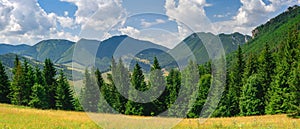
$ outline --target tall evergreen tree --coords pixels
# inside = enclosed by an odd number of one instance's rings
[[[31,99],[29,103],[29,106],[36,108],[44,109],[48,108],[48,102],[47,104],[48,99],[47,98],[47,94],[45,89],[44,86],[41,85],[37,83],[32,87],[32,93],[30,97]]]
[[[10,96],[11,103],[17,105],[22,105],[22,101],[24,100],[24,91],[23,89],[25,84],[24,77],[23,69],[20,61],[18,57],[19,56],[16,56],[14,64],[13,73],[14,74],[12,82],[10,89],[11,92],[9,96]]]
[[[30,100],[30,96],[32,92],[32,87],[34,84],[34,73],[33,68],[29,65],[27,60],[24,60],[23,70],[24,78],[25,83],[23,89],[24,95],[24,99],[22,101],[23,105],[28,105],[28,104]]]
[[[128,95],[130,84],[130,74],[128,70],[124,65],[121,58],[120,58],[118,63],[115,62],[113,58],[112,63],[112,67],[111,65],[112,73],[112,78],[114,82],[114,85],[111,86],[114,96],[113,94],[115,100],[113,100],[114,104],[113,104],[116,111],[117,111],[124,114],[126,109],[127,98],[129,97]]]
[[[56,69],[54,68],[54,64],[52,63],[50,59],[46,59],[45,61],[43,75],[45,82],[45,88],[47,95],[49,106],[48,108],[50,108],[55,109],[56,105],[56,101],[55,99],[56,93],[55,95],[57,85],[56,82],[55,75],[56,77]]]
[[[84,84],[83,88],[81,92],[81,104],[82,104],[85,111],[92,112],[97,112],[98,110],[98,105],[100,97],[99,96],[99,89],[97,85],[96,79],[94,75],[95,74],[90,74],[88,69],[85,70],[85,75]]]
[[[261,54],[259,61],[260,62],[259,69],[259,75],[263,77],[261,81],[263,89],[262,88],[264,95],[264,105],[266,105],[270,98],[271,94],[269,96],[269,93],[271,93],[271,86],[272,78],[274,74],[274,70],[276,67],[275,63],[274,62],[274,57],[273,59],[271,51],[268,44],[269,43],[266,43],[264,49]]]
[[[10,100],[8,96],[10,92],[9,86],[10,86],[8,77],[5,71],[5,67],[3,65],[1,61],[0,62],[0,103],[10,103]]]
[[[177,116],[177,111],[179,107],[173,107],[178,105],[173,105],[175,102],[179,94],[179,91],[181,87],[181,75],[180,71],[175,69],[171,69],[171,70],[168,76],[167,77],[167,86],[165,92],[166,90],[166,102],[165,102],[167,105],[169,110],[168,115],[171,116]]]
[[[149,78],[151,89],[153,89],[154,93],[160,94],[160,96],[158,96],[158,99],[156,96],[150,95],[148,96],[152,99],[154,99],[154,101],[152,104],[148,104],[147,107],[145,107],[149,114],[150,111],[150,114],[155,115],[160,113],[164,111],[168,108],[168,103],[165,101],[168,101],[168,96],[169,98],[166,88],[166,84],[164,76],[157,58],[155,56],[154,58],[154,62],[151,68],[150,79]],[[164,89],[162,88],[165,87]],[[155,110],[157,111],[154,111]]]
[[[134,91],[136,90],[129,90],[129,100],[126,105],[126,109],[125,114],[132,115],[143,115],[144,109],[142,105],[143,105],[142,103],[134,102],[134,100],[138,100],[139,98],[138,94]],[[137,62],[136,64],[133,71],[131,78],[131,82],[132,88],[133,88],[140,91],[146,91],[148,89],[146,84],[144,80],[145,78],[143,74],[143,72],[141,68]]]
[[[107,103],[105,98],[108,98],[113,97],[108,95],[109,94],[108,91],[109,93],[108,87],[105,83],[101,74],[100,70],[98,68],[95,73],[97,85],[99,88],[100,93],[99,95],[98,110],[99,112],[108,113],[113,113],[109,111],[108,103]],[[111,79],[111,75],[108,75],[110,79],[109,80]]]
[[[229,79],[229,83],[228,98],[228,109],[229,113],[231,116],[235,116],[239,114],[240,113],[239,106],[239,102],[241,89],[243,85],[243,77],[245,64],[241,47],[239,45],[236,57],[236,61],[231,69],[231,73],[229,75],[230,81]]]
[[[288,94],[290,99],[290,110],[288,111],[289,115],[289,116],[296,117],[300,118],[300,62],[298,62],[294,68],[291,73],[291,75],[288,82],[291,88],[291,92]]]
[[[205,104],[206,101],[208,97],[208,93],[211,85],[211,75],[209,74],[204,74],[206,75],[202,75],[200,79],[198,84],[199,86],[197,99],[196,100],[191,111],[190,111],[188,115],[189,115],[189,117],[195,118],[199,117],[200,114],[204,104]]]
[[[229,100],[232,98],[228,98],[231,96],[228,95],[229,89],[229,84],[230,80],[229,73],[231,71],[227,70],[226,73],[226,80],[225,84],[226,83],[224,91],[220,101],[216,110],[213,114],[213,116],[218,117],[230,117],[231,115],[229,110],[229,106],[231,105]]]
[[[289,96],[293,89],[292,88],[288,83],[288,80],[290,76],[292,65],[293,64],[298,61],[297,60],[299,55],[297,54],[298,46],[297,46],[299,41],[298,39],[299,33],[297,29],[293,29],[289,32],[288,36],[287,41],[282,43],[278,54],[276,67],[275,72],[274,80],[271,85],[271,92],[270,100],[267,104],[266,109],[266,114],[287,113],[289,109],[290,111],[291,105],[291,99]]]
[[[264,97],[262,93],[263,91],[262,89],[261,78],[258,74],[254,74],[250,76],[245,83],[242,90],[241,97],[240,105],[241,115],[260,115],[264,114]]]
[[[66,110],[74,110],[74,102],[73,93],[67,80],[64,74],[63,75],[63,71],[60,71],[59,77],[57,82],[56,95],[56,107],[57,109]]]
[[[191,117],[190,115],[186,116],[191,109],[192,109],[197,97],[198,89],[199,73],[197,64],[193,61],[190,61],[186,68],[183,70],[181,78],[182,78],[182,82],[181,89],[180,89],[182,94],[179,94],[177,100],[180,100],[181,102],[178,112],[178,117]]]

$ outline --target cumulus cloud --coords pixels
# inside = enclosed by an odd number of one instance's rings
[[[199,1],[193,0],[192,1],[186,0],[178,0],[177,4],[175,0],[166,0],[165,4],[166,14],[170,17],[176,19],[180,21],[184,24],[190,26],[194,31],[201,32],[211,32],[216,34],[219,33],[226,33],[239,32],[247,34],[251,34],[252,29],[257,26],[263,23],[274,16],[279,11],[284,7],[292,5],[299,3],[299,0],[269,0],[271,4],[267,4],[261,0],[239,0],[242,4],[237,13],[231,20],[226,21],[222,21],[214,23],[210,23],[206,15],[204,8],[206,6],[212,6],[207,4],[205,0],[197,0]],[[226,17],[230,14],[224,15],[214,15],[214,17],[223,18],[221,17]],[[178,26],[178,31],[183,31],[179,33],[183,33],[187,30],[184,30]]]
[[[175,19],[179,22],[182,22],[179,24],[185,24],[195,31],[201,31],[203,32],[212,31],[212,27],[207,17],[205,12],[204,7],[209,6],[211,6],[206,3],[206,0],[179,0],[177,4],[175,0],[166,0],[165,7],[166,11],[166,15],[170,17],[171,18]]]
[[[69,17],[63,17],[57,16],[58,21],[63,28],[68,28],[72,29],[76,28],[76,25],[74,19],[73,19]]]
[[[171,32],[167,31],[167,30],[150,28],[139,30],[131,26],[128,26],[118,29],[119,33],[120,31],[122,35],[127,35],[136,39],[138,39],[152,42],[166,47],[171,48],[175,47],[178,43],[180,43],[182,40],[178,34],[177,32]]]
[[[241,32],[247,34],[251,34],[251,31],[257,26],[263,23],[273,17],[274,13],[279,13],[278,11],[282,9],[283,7],[288,6],[295,4],[296,4],[296,0],[269,0],[271,4],[267,4],[261,0],[241,0],[242,5],[239,9],[236,16],[234,16],[232,20],[214,23],[215,27],[219,33],[223,32],[227,33],[234,32]]]
[[[14,0],[0,0],[0,37],[0,42],[11,43],[15,44],[24,43],[33,44],[40,40],[51,38],[55,38],[59,37],[63,38],[67,38],[75,41],[76,37],[69,33],[57,30],[56,29],[58,25],[57,23],[61,23],[62,25],[66,27],[66,21],[70,23],[71,19],[67,19],[62,17],[58,17],[57,15],[53,13],[47,14],[39,5],[36,0],[28,0],[24,1]]]
[[[68,0],[60,0],[63,1],[73,3],[78,7],[78,9],[75,14],[76,19],[75,20],[76,23],[82,25],[81,28],[82,30],[81,37],[85,38],[89,38],[104,39],[108,30],[119,22],[123,20],[127,14],[126,15],[126,10],[122,7],[122,3],[121,0]]]
[[[123,35],[138,36],[140,33],[141,32],[137,29],[133,27],[129,26],[128,26],[124,28],[120,28],[119,30],[122,34]]]

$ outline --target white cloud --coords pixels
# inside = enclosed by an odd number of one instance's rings
[[[232,19],[233,20],[210,23],[206,15],[204,8],[206,6],[212,6],[207,4],[205,0],[191,0],[193,1],[185,0],[179,0],[177,4],[176,4],[175,0],[166,0],[165,7],[166,11],[166,15],[170,17],[180,21],[184,24],[187,25],[197,32],[211,32],[216,34],[219,33],[226,33],[239,32],[247,34],[251,34],[252,29],[261,24],[265,22],[269,19],[273,17],[284,7],[292,5],[297,4],[297,0],[269,0],[271,4],[267,4],[260,0],[240,0],[242,4],[237,13]],[[214,15],[214,17],[222,18],[231,14],[226,14],[224,15]],[[182,32],[179,33],[183,33],[187,30],[184,30],[178,26],[178,30]]]
[[[208,31],[213,31],[213,29],[208,18],[207,17],[205,12],[204,7],[209,6],[206,2],[205,0],[179,0],[177,6],[175,0],[166,0],[165,7],[166,11],[166,15],[188,26],[195,31],[207,32]]]
[[[66,38],[75,41],[76,37],[69,33],[61,31],[56,29],[58,25],[57,23],[61,23],[64,27],[68,26],[66,22],[70,23],[71,19],[67,19],[63,17],[59,17],[53,13],[47,14],[39,5],[36,0],[28,0],[24,1],[16,0],[0,0],[0,42],[10,43],[15,44],[23,43],[34,44],[38,41],[50,38]]]
[[[84,38],[90,38],[103,40],[106,36],[106,31],[109,31],[108,30],[119,22],[123,20],[127,14],[125,9],[122,7],[122,3],[121,0],[60,0],[72,3],[74,3],[78,8],[78,9],[75,14],[76,19],[75,20],[76,23],[81,25],[82,32],[80,36]]]
[[[139,30],[133,27],[129,26],[123,28],[121,28],[117,31],[121,32],[122,35],[127,35],[136,39],[138,39],[152,42],[166,47],[171,48],[175,47],[176,45],[182,41],[182,38],[178,35],[177,31],[176,33],[167,31],[162,29],[155,29],[151,28],[151,29],[146,28],[148,29]]]
[[[142,19],[141,22],[141,26],[145,28],[146,28],[156,25],[165,23],[167,22],[162,19],[157,19],[153,22],[148,22],[144,19]]]
[[[241,0],[242,5],[239,9],[236,16],[234,16],[232,20],[227,21],[223,21],[215,23],[214,22],[215,27],[219,33],[224,32],[226,33],[239,32],[250,35],[252,30],[259,25],[264,23],[271,18],[274,17],[274,13],[277,15],[282,8],[288,6],[295,4],[296,4],[296,0],[268,0],[272,3],[268,4],[268,5],[261,0]]]
[[[69,17],[63,17],[57,16],[58,21],[63,28],[68,28],[72,29],[76,28],[76,25],[74,19],[73,19]]]
[[[125,27],[127,28],[120,28],[119,31],[120,31],[122,35],[127,35],[136,37],[137,36],[140,34],[140,31],[137,29],[133,27],[129,26]]]

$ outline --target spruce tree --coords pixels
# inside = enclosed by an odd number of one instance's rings
[[[296,60],[299,58],[297,53],[298,49],[298,38],[299,34],[297,29],[293,29],[289,31],[287,41],[280,44],[281,45],[281,49],[280,49],[278,54],[276,67],[275,71],[274,80],[271,84],[271,93],[270,100],[267,104],[266,109],[266,113],[269,114],[286,113],[290,110],[291,106],[291,99],[289,94],[291,93],[293,89],[292,88],[288,82],[291,72],[291,68],[293,68],[293,64],[298,61]]]
[[[269,96],[269,93],[271,93],[271,86],[272,78],[274,74],[274,70],[276,67],[275,62],[274,64],[274,59],[273,57],[270,49],[268,43],[266,43],[264,49],[261,54],[259,62],[259,75],[263,77],[261,81],[263,89],[262,88],[264,95],[264,105],[266,105],[270,98],[271,94]]]
[[[168,104],[167,102],[169,97],[166,88],[166,84],[165,79],[157,58],[155,56],[154,58],[154,62],[151,68],[150,79],[149,79],[151,87],[152,90],[153,88],[154,93],[160,94],[161,95],[157,97],[159,98],[154,98],[157,96],[149,95],[150,99],[154,99],[154,101],[152,104],[148,104],[146,108],[147,112],[153,115],[159,114],[159,113],[164,111],[168,108]],[[162,88],[165,87],[164,89]]]
[[[99,96],[99,89],[97,85],[96,79],[94,75],[95,74],[90,74],[88,69],[85,70],[85,75],[84,84],[83,88],[81,92],[81,104],[82,104],[85,111],[92,112],[97,112],[98,110],[98,105],[100,97]]]
[[[22,102],[24,99],[24,85],[25,85],[23,69],[20,61],[18,57],[19,56],[16,56],[14,64],[13,73],[14,74],[10,89],[10,91],[11,91],[9,96],[10,96],[11,103],[16,105],[20,105],[24,104]]]
[[[128,95],[130,84],[130,74],[128,70],[124,65],[121,58],[120,58],[118,63],[115,62],[113,58],[112,63],[112,67],[111,65],[112,72],[112,76],[114,83],[111,88],[112,88],[114,95],[113,94],[115,101],[114,99],[115,110],[119,112],[124,114],[126,109],[125,104],[126,106]]]
[[[142,103],[134,102],[134,100],[138,100],[139,98],[138,94],[134,91],[137,90],[142,91],[146,91],[148,89],[146,84],[144,80],[145,78],[143,74],[143,72],[141,68],[137,62],[136,64],[133,71],[131,78],[131,85],[135,90],[129,90],[129,100],[126,105],[126,109],[125,114],[132,115],[143,115],[144,109],[143,105]]]
[[[45,89],[44,86],[41,85],[37,83],[32,87],[32,93],[30,97],[31,99],[29,103],[29,106],[36,108],[43,109],[47,109],[48,107],[48,102],[47,104],[48,99],[47,98],[47,94]]]
[[[99,95],[98,110],[100,112],[105,113],[112,113],[110,112],[109,112],[108,107],[109,106],[105,99],[105,98],[114,97],[112,96],[104,96],[107,95],[108,90],[105,88],[108,88],[103,79],[103,78],[99,69],[96,69],[95,75],[96,77],[97,87],[98,85],[100,93]]]
[[[55,99],[56,93],[55,95],[57,85],[56,82],[55,75],[56,77],[56,69],[54,68],[54,64],[52,63],[50,59],[46,59],[44,64],[44,68],[43,75],[45,82],[45,88],[47,95],[48,102],[47,100],[48,104],[49,102],[49,107],[47,108],[55,109],[56,105],[56,101]]]
[[[188,112],[192,109],[197,97],[198,90],[198,82],[200,77],[199,76],[198,66],[194,61],[190,61],[186,68],[183,70],[181,78],[182,78],[182,82],[181,89],[180,89],[182,94],[179,94],[178,98],[176,98],[182,102],[179,103],[181,103],[178,111],[179,113],[178,112],[179,117],[192,117]],[[185,115],[188,114],[188,116]]]
[[[177,111],[179,107],[171,107],[173,106],[177,106],[172,104],[176,103],[175,102],[178,96],[180,88],[181,88],[181,74],[179,70],[175,69],[171,69],[171,70],[168,76],[167,77],[167,86],[165,92],[166,90],[166,102],[165,102],[167,105],[169,110],[168,115],[169,116],[178,116]]]
[[[24,95],[24,99],[22,100],[23,105],[28,105],[28,104],[30,100],[30,96],[32,92],[32,87],[34,84],[34,73],[33,68],[29,65],[27,60],[25,58],[23,66],[24,78],[25,83],[23,89]]]
[[[230,72],[229,69],[226,73],[226,80],[225,84],[226,83],[224,91],[220,101],[217,108],[213,114],[214,117],[229,117],[231,116],[229,108],[231,106],[230,101],[231,98],[229,98],[230,96],[228,95],[229,91],[229,84],[230,80],[229,73]]]
[[[247,79],[244,85],[242,90],[241,97],[240,105],[241,115],[247,116],[250,115],[260,115],[264,114],[264,97],[262,93],[263,92],[262,89],[261,78],[259,75],[255,74],[253,74]]]
[[[57,83],[56,94],[56,108],[62,110],[74,110],[74,102],[73,93],[67,80],[64,74],[63,75],[63,71],[60,71],[60,72]]]
[[[208,97],[208,93],[211,85],[211,75],[209,74],[204,74],[206,75],[202,75],[199,81],[198,86],[199,86],[197,99],[196,100],[191,111],[190,111],[188,115],[190,116],[188,117],[192,117],[195,118],[199,117],[200,114],[204,104],[205,104],[206,101]]]
[[[8,96],[10,92],[9,86],[10,86],[8,77],[5,71],[5,67],[3,65],[1,61],[0,62],[0,103],[10,103],[10,100]]]
[[[229,79],[229,83],[228,98],[228,109],[230,116],[235,116],[239,114],[240,112],[239,108],[240,94],[243,84],[243,77],[245,64],[244,62],[243,53],[241,48],[239,45],[236,57],[236,61],[231,69],[231,73],[229,75],[230,81]]]
[[[288,111],[289,115],[289,116],[296,117],[300,118],[300,62],[298,62],[293,69],[290,75],[291,75],[288,82],[291,88],[291,92],[290,92],[288,97],[290,98],[290,110]]]

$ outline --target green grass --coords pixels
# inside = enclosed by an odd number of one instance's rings
[[[86,113],[80,112],[63,111],[47,110],[39,110],[26,107],[9,105],[5,104],[0,104],[0,129],[41,129],[45,128],[46,129],[97,129],[101,127],[94,123]],[[248,129],[281,129],[285,128],[296,129],[300,128],[300,119],[292,119],[283,114],[284,115],[273,115],[245,117],[223,118],[211,118],[206,121],[202,123],[199,123],[199,119],[185,119],[180,122],[174,129],[237,129],[243,128]],[[163,125],[168,126],[169,123],[173,122],[180,121],[180,119],[170,118],[161,118],[153,119],[145,117],[126,116],[126,117],[118,115],[102,114],[90,114],[91,116],[99,118],[99,122],[102,127],[113,128],[147,128],[156,129]],[[142,120],[138,123],[137,120]]]

